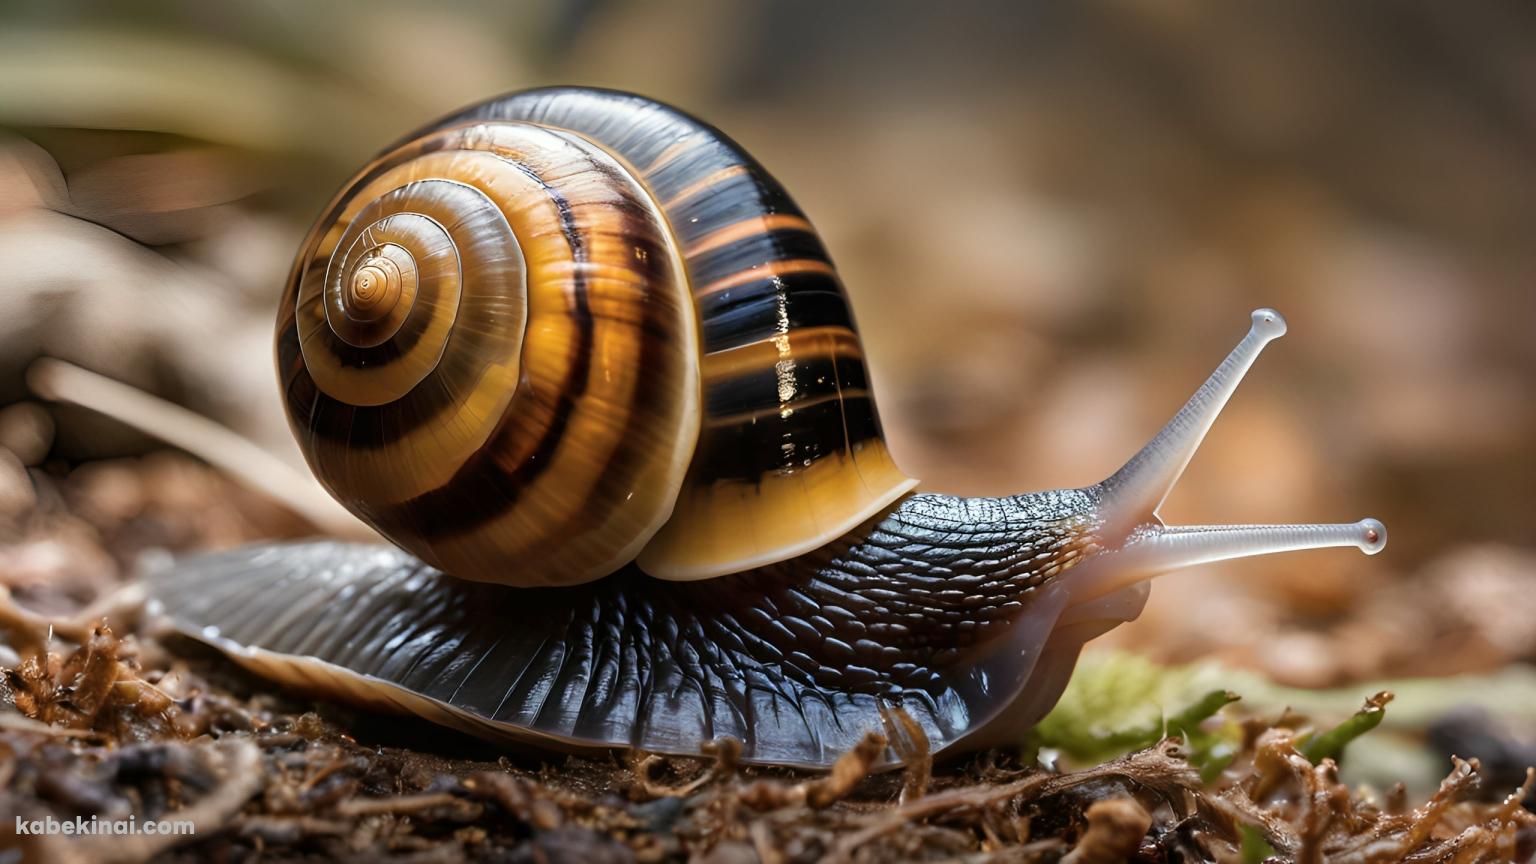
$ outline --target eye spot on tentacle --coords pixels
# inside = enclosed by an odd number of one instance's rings
[[[1367,518],[1358,523],[1361,532],[1360,549],[1368,555],[1375,555],[1384,549],[1387,541],[1387,534],[1384,524],[1373,518]]]
[[[1252,313],[1252,324],[1254,331],[1267,341],[1283,336],[1287,331],[1287,324],[1283,316],[1273,308],[1259,308]]]

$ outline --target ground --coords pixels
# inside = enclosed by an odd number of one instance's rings
[[[885,743],[876,733],[825,776],[740,767],[730,742],[717,742],[696,760],[631,753],[595,758],[512,752],[414,720],[370,714],[274,689],[190,640],[159,634],[127,599],[136,557],[153,548],[201,548],[303,530],[288,518],[184,457],[161,456],[56,475],[33,471],[30,496],[12,508],[1,566],[10,589],[4,605],[6,709],[0,713],[1,812],[5,846],[38,861],[561,861],[808,861],[1259,860],[1271,854],[1294,860],[1411,861],[1525,860],[1536,846],[1536,821],[1513,789],[1487,788],[1478,762],[1456,760],[1437,793],[1413,802],[1402,788],[1370,794],[1341,784],[1335,764],[1342,742],[1379,721],[1385,694],[1330,734],[1296,714],[1209,721],[1232,697],[1218,692],[1153,730],[1128,729],[1090,742],[1104,753],[1131,752],[1074,770],[1050,769],[1053,742],[1073,750],[1071,734],[1009,752],[992,751],[939,765],[920,757],[904,770],[871,773],[869,764]],[[193,836],[42,836],[29,832],[33,822],[100,819],[185,820],[196,826]]]

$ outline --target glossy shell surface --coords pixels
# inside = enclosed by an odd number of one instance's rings
[[[777,182],[722,133],[670,107],[629,94],[563,87],[515,94],[470,108],[390,147],[339,195],[305,241],[280,309],[276,350],[290,421],[317,476],[344,503],[404,548],[455,576],[517,584],[566,584],[596,579],[637,557],[645,572],[668,579],[707,578],[787,559],[832,541],[891,504],[916,484],[897,469],[883,441],[861,348],[841,285],[815,230]]]

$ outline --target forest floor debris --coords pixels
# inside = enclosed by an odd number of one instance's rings
[[[1536,818],[1519,805],[1530,784],[1492,803],[1469,800],[1482,779],[1476,761],[1457,761],[1438,792],[1416,808],[1392,794],[1379,801],[1340,785],[1333,759],[1308,760],[1290,729],[1257,725],[1242,752],[1215,782],[1204,782],[1180,739],[1170,738],[1095,767],[1058,774],[995,752],[935,772],[921,759],[904,772],[870,773],[887,739],[875,730],[826,774],[806,776],[738,765],[739,749],[721,741],[708,759],[490,756],[494,748],[407,720],[310,711],[261,690],[261,685],[206,653],[185,658],[98,625],[85,643],[64,653],[57,637],[6,672],[13,708],[0,716],[1,810],[25,821],[96,815],[102,819],[191,820],[197,833],[186,838],[12,837],[10,842],[49,861],[248,860],[518,860],[661,861],[694,858],[717,861],[1053,860],[1098,861],[1244,860],[1244,848],[1266,848],[1297,861],[1522,861],[1536,849]]]
[[[898,710],[824,775],[744,767],[735,741],[713,742],[697,760],[636,753],[592,758],[510,753],[422,722],[293,700],[188,640],[156,640],[113,597],[138,550],[160,546],[203,548],[275,532],[268,513],[205,477],[201,488],[229,505],[198,511],[186,462],[102,466],[71,485],[35,485],[39,505],[1,541],[8,554],[52,540],[75,550],[68,555],[30,559],[76,579],[7,581],[0,597],[5,703],[0,715],[0,831],[16,823],[76,818],[192,821],[194,836],[74,837],[0,834],[0,854],[50,862],[229,861],[803,861],[1259,861],[1269,854],[1297,861],[1491,861],[1528,859],[1536,849],[1536,819],[1519,803],[1532,785],[1492,788],[1476,760],[1455,760],[1439,790],[1415,807],[1402,789],[1374,793],[1342,785],[1334,762],[1339,745],[1379,721],[1387,697],[1379,696],[1334,731],[1318,730],[1296,714],[1247,719],[1225,747],[1200,724],[1235,697],[1217,690],[1157,728],[1132,727],[1091,742],[1135,749],[1082,770],[1051,770],[1016,753],[991,752],[935,766],[920,731]],[[888,742],[909,763],[903,771],[872,771]],[[82,561],[102,572],[78,573]]]

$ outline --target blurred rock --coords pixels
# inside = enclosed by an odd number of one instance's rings
[[[1475,758],[1479,760],[1486,779],[1478,791],[1484,800],[1497,800],[1525,783],[1527,771],[1536,766],[1536,739],[1531,730],[1515,730],[1478,708],[1462,708],[1450,712],[1432,723],[1427,730],[1428,743],[1437,753],[1448,759],[1453,756],[1465,759]],[[1536,789],[1525,797],[1526,808],[1536,807]]]
[[[0,407],[0,447],[9,450],[25,466],[37,466],[47,456],[53,444],[55,428],[53,419],[46,409],[35,403],[26,402]]]
[[[7,522],[17,520],[25,516],[36,504],[36,494],[25,466],[10,450],[0,447],[0,529],[4,528]]]
[[[51,530],[14,543],[0,544],[0,584],[25,596],[29,606],[45,612],[61,611],[92,601],[119,583],[121,574],[118,564],[102,549],[92,531],[82,524],[60,523]]]
[[[146,501],[143,478],[136,462],[125,460],[108,460],[89,463],[73,472],[70,479],[71,493],[81,513],[95,524],[112,528],[143,513]]]

